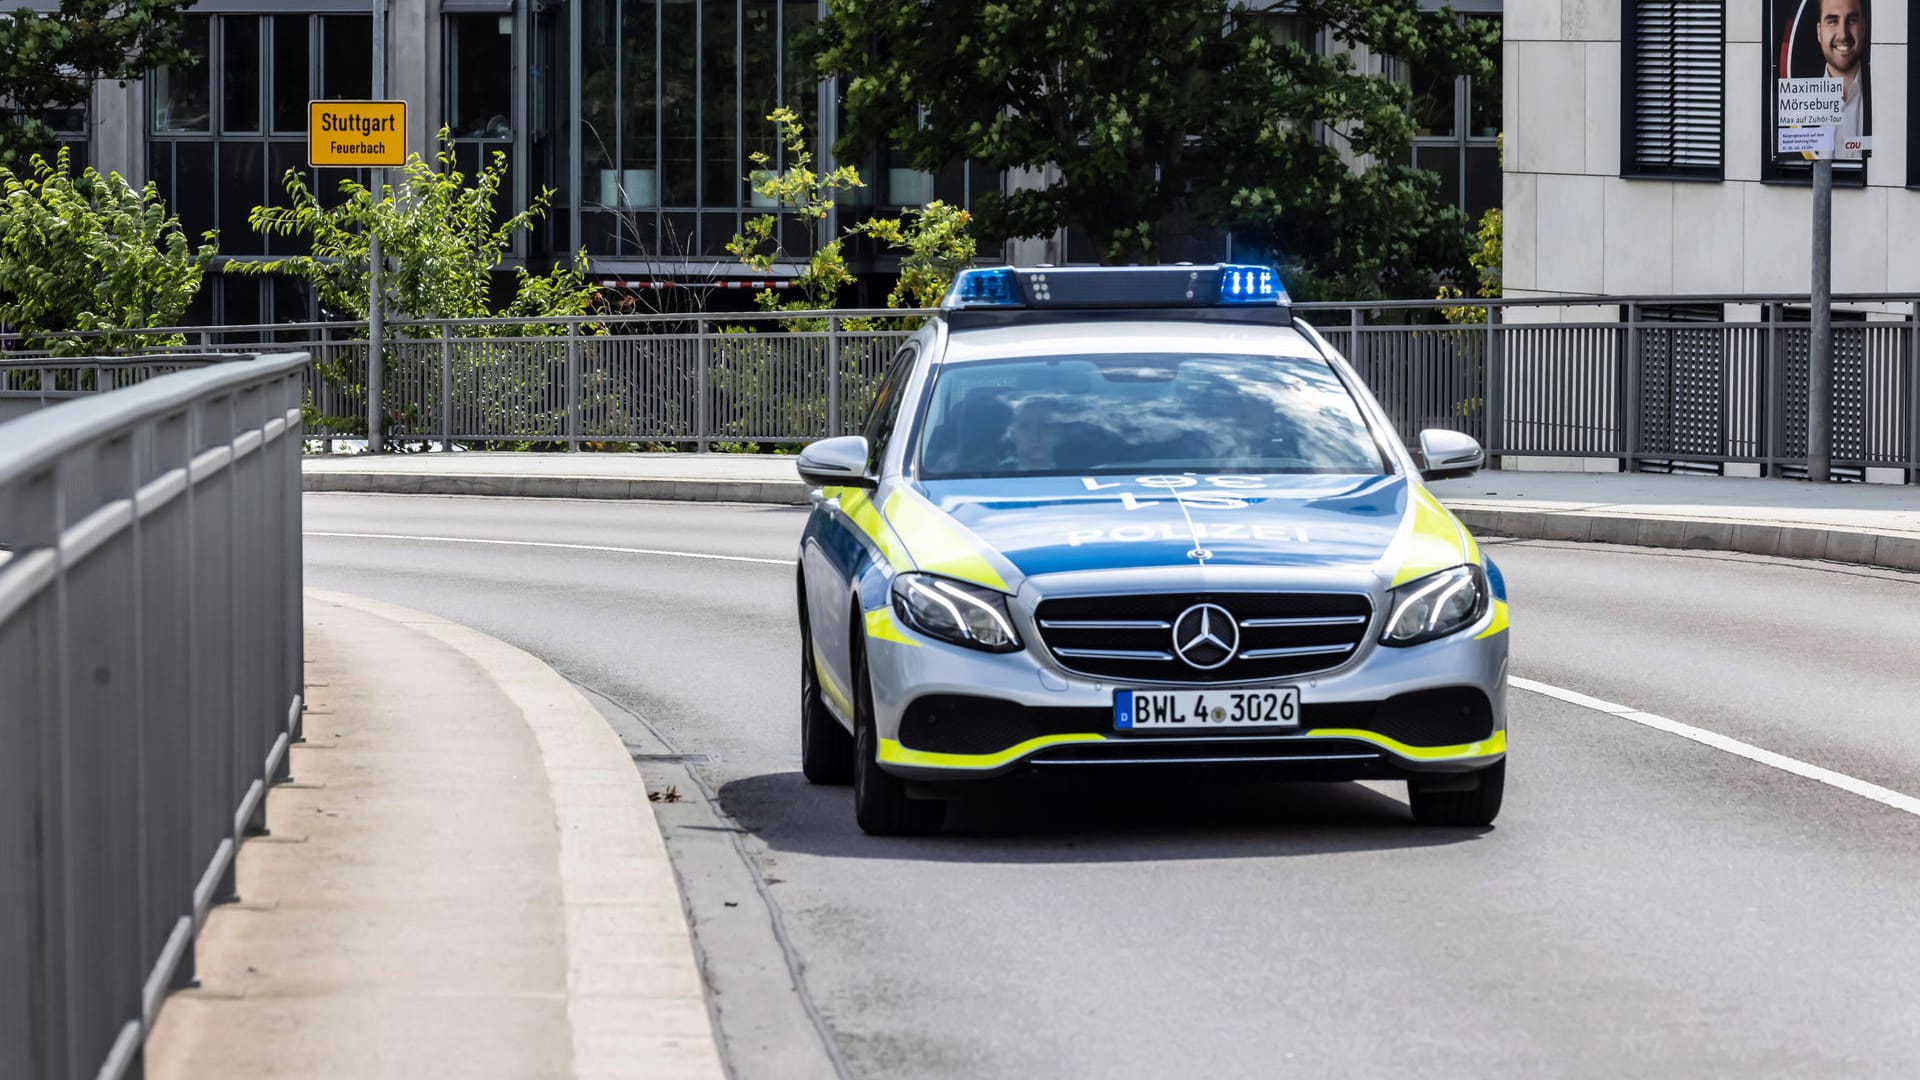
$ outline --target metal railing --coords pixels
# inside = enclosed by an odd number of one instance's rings
[[[1774,294],[1667,297],[1578,297],[1476,301],[1470,307],[1427,301],[1298,304],[1295,308],[1352,361],[1409,439],[1423,427],[1448,427],[1474,434],[1494,456],[1614,458],[1630,469],[1717,470],[1733,462],[1791,475],[1806,455],[1808,323],[1793,316],[1806,297]],[[731,443],[792,443],[855,430],[887,360],[922,311],[603,316],[552,320],[389,321],[383,354],[385,435],[398,442],[565,448],[667,444],[706,449]],[[1895,468],[1920,482],[1920,296],[1859,293],[1835,302],[1873,311],[1874,321],[1835,323],[1833,461],[1840,468]],[[307,383],[310,437],[365,435],[367,360],[364,324],[318,323],[154,331],[184,335],[190,349],[298,347],[316,358]],[[1449,307],[1473,320],[1453,324],[1438,318]],[[1734,304],[1758,314],[1745,320],[1724,317]]]
[[[193,978],[193,942],[211,904],[235,898],[234,857],[243,835],[263,828],[265,790],[287,776],[287,746],[299,737],[302,683],[299,463],[305,354],[281,354],[211,364],[48,408],[0,425],[0,1076],[50,1078],[139,1075],[144,1042],[167,991]]]

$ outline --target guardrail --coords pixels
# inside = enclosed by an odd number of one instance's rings
[[[234,856],[244,834],[264,827],[265,789],[287,775],[287,746],[299,737],[302,683],[299,464],[305,354],[282,354],[210,364],[46,409],[0,426],[0,1076],[46,1078],[138,1075],[144,1041],[167,991],[193,977],[193,942],[211,904],[235,898]]]
[[[1428,426],[1473,433],[1494,456],[1613,458],[1631,469],[1717,471],[1735,462],[1788,476],[1803,468],[1806,451],[1808,324],[1794,312],[1806,299],[1788,294],[1673,297],[1566,297],[1445,304],[1426,300],[1298,304],[1295,308],[1350,358],[1407,437]],[[705,450],[721,444],[800,442],[856,429],[887,360],[924,311],[600,316],[554,320],[389,321],[383,359],[383,427],[389,442],[559,448],[669,444]],[[1896,469],[1920,483],[1920,296],[1858,293],[1835,298],[1866,321],[1835,323],[1833,461],[1841,470]],[[275,326],[167,329],[196,348],[299,348],[314,355],[307,388],[311,437],[364,437],[368,374],[364,323],[312,323]],[[1473,321],[1450,324],[1439,317],[1448,309]]]

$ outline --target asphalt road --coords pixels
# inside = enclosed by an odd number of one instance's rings
[[[512,541],[502,544],[308,535],[306,580],[455,618],[530,650],[597,695],[654,787],[675,783],[685,800],[657,806],[687,892],[725,1052],[739,1077],[810,1076],[1889,1076],[1920,1076],[1920,806],[1875,797],[1920,794],[1920,577],[1816,564],[1535,542],[1493,543],[1513,594],[1515,675],[1652,715],[1638,718],[1515,689],[1506,810],[1490,831],[1415,828],[1394,786],[1072,786],[961,809],[940,839],[875,840],[856,831],[848,790],[809,787],[798,774],[792,556],[805,512],[774,508],[310,494],[307,531]],[[726,555],[734,561],[520,542]],[[1660,719],[1701,729],[1692,739],[1661,729]],[[1743,745],[1785,756],[1758,762]]]

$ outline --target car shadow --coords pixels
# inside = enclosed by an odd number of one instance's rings
[[[835,857],[1022,863],[1085,863],[1319,855],[1444,846],[1473,841],[1493,832],[1490,828],[1435,828],[1416,825],[1404,803],[1356,783],[1233,783],[1101,775],[993,785],[977,796],[951,801],[945,830],[930,837],[871,837],[854,824],[851,788],[812,786],[798,771],[748,776],[723,784],[716,793],[728,818],[776,851]]]

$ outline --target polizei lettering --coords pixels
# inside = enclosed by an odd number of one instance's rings
[[[1231,540],[1248,540],[1266,542],[1308,542],[1305,529],[1295,526],[1208,523],[1195,521],[1190,531],[1184,523],[1121,525],[1109,529],[1093,528],[1070,530],[1066,536],[1068,546],[1075,547],[1090,543],[1115,542],[1139,543],[1157,540],[1188,542]]]

